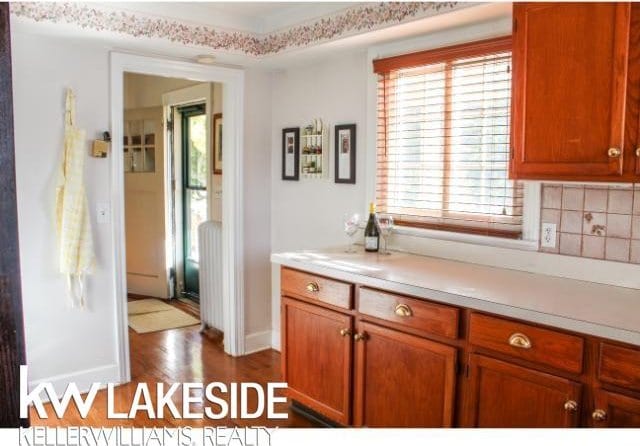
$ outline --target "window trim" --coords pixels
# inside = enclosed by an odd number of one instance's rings
[[[378,73],[396,68],[409,68],[424,64],[442,62],[446,59],[478,55],[487,52],[512,49],[512,35],[507,35],[487,39],[479,40],[422,51],[418,51],[385,57],[380,57],[381,54],[398,53],[398,43],[369,47],[367,61],[370,68],[373,64],[374,70],[367,69],[368,81],[367,92],[368,100],[367,115],[368,137],[371,141],[366,164],[367,190],[366,202],[376,201],[377,171],[377,141],[376,134],[378,113],[377,102]],[[482,233],[461,230],[459,226],[438,225],[438,229],[428,224],[406,224],[402,222],[398,224],[395,232],[400,235],[413,236],[524,250],[537,250],[539,241],[540,203],[541,182],[533,181],[524,181],[524,195],[521,240],[497,235],[483,228]],[[412,49],[416,42],[407,41],[406,49]],[[445,52],[450,55],[445,58]]]
[[[512,51],[512,36],[508,35],[495,38],[475,41],[444,47],[383,58],[373,60],[374,73],[381,74],[393,70],[417,67],[418,66],[439,63],[447,63],[460,58],[468,58],[482,55],[493,52]]]
[[[372,60],[374,75],[383,75],[395,70],[414,68],[426,65],[443,64],[447,67],[458,59],[478,57],[493,53],[512,51],[512,35],[508,35],[494,38],[474,41],[427,50],[386,57]],[[517,231],[511,231],[507,229],[496,229],[484,227],[477,227],[447,223],[429,222],[411,219],[411,217],[404,218],[400,216],[396,218],[396,224],[400,226],[458,233],[463,233],[497,238],[517,240],[525,238],[524,206],[523,205],[522,228]],[[449,148],[445,146],[445,162],[450,152]],[[376,106],[375,114],[380,113]],[[445,183],[445,195],[448,187]],[[481,219],[484,214],[478,214]],[[375,167],[377,172],[377,160]],[[376,137],[376,148],[378,140]],[[446,88],[450,88],[449,84]]]

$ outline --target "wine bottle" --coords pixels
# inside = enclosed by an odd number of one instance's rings
[[[365,250],[368,252],[378,252],[379,248],[379,232],[375,216],[375,204],[372,202],[369,209],[369,218],[365,230]]]

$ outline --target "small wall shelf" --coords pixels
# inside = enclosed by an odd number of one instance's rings
[[[313,179],[328,178],[329,172],[329,156],[328,133],[324,128],[321,133],[314,133],[308,132],[303,129],[303,133],[300,138],[300,174],[301,178]]]

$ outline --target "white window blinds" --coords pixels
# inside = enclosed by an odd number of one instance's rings
[[[515,238],[521,237],[522,229],[523,189],[521,184],[508,179],[511,81],[511,54],[508,43],[467,51],[459,45],[450,55],[446,50],[438,50],[437,54],[419,53],[428,63],[416,65],[412,55],[397,57],[386,67],[375,66],[379,77],[378,88],[377,200],[379,211],[394,214],[399,224]]]

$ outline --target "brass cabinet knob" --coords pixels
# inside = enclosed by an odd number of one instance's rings
[[[404,304],[398,304],[395,308],[395,313],[397,316],[404,317],[409,317],[413,315],[413,313],[411,309],[408,305]]]
[[[621,156],[622,152],[620,148],[609,148],[607,153],[610,158],[618,158]]]
[[[362,341],[366,340],[366,333],[362,332],[364,333],[356,333],[353,338],[356,342],[358,341]]]
[[[514,333],[509,337],[508,344],[516,348],[529,349],[533,346],[530,340],[525,334],[519,333]]]
[[[319,291],[320,289],[319,285],[318,284],[314,282],[311,282],[306,285],[306,290],[309,292],[315,293]]]
[[[351,335],[351,330],[347,328],[342,328],[339,333],[340,333],[340,335],[344,337],[347,336]]]
[[[601,422],[601,421],[605,421],[607,417],[607,412],[601,409],[596,409],[592,414],[592,416],[593,420]]]
[[[576,401],[572,400],[567,400],[564,405],[564,409],[568,412],[576,412],[578,407],[578,405]]]
[[[640,157],[640,147],[636,149],[635,153],[637,157]]]

